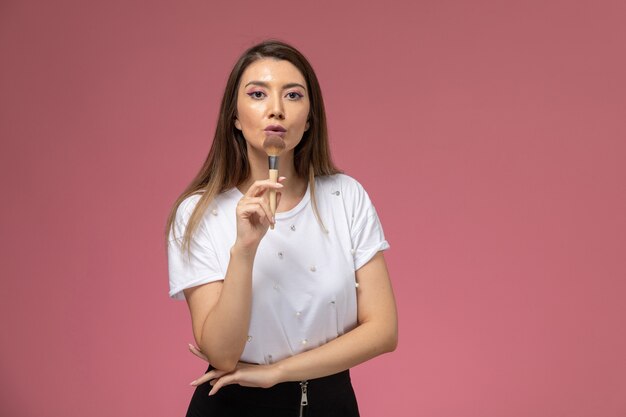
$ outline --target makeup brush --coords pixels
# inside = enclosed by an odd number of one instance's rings
[[[263,143],[263,147],[268,156],[269,168],[269,177],[272,182],[277,182],[278,178],[278,156],[285,148],[285,143],[281,136],[275,135],[268,135]],[[270,208],[273,216],[275,216],[277,203],[276,194],[276,189],[270,189],[269,193]],[[269,228],[273,229],[275,225],[271,224]]]

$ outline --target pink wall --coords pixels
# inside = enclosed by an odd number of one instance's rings
[[[493,417],[626,416],[626,214],[626,115],[625,6],[624,1],[492,1],[350,2],[311,2],[91,1],[3,1],[0,5],[0,87],[2,286],[0,356],[0,416],[182,416],[193,390],[186,384],[204,371],[204,365],[185,350],[192,339],[186,304],[168,300],[163,228],[170,204],[198,169],[207,151],[227,73],[240,52],[266,37],[279,37],[300,47],[314,63],[324,89],[335,157],[340,166],[363,183],[375,201],[392,247],[387,256],[399,304],[401,340],[398,350],[353,370],[363,416]]]

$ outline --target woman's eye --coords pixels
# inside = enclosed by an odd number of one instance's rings
[[[286,94],[289,99],[296,100],[303,97],[303,95],[297,92],[290,92]]]
[[[259,91],[254,91],[247,94],[254,99],[259,99],[263,98],[264,94],[263,92]]]

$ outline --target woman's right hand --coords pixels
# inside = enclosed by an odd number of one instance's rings
[[[247,249],[255,249],[263,238],[271,224],[275,224],[275,220],[271,212],[269,201],[269,190],[273,189],[277,190],[277,201],[281,200],[279,190],[283,188],[282,182],[285,178],[281,176],[276,184],[269,179],[255,181],[250,187],[238,203],[236,210],[237,226],[237,239],[235,244]]]

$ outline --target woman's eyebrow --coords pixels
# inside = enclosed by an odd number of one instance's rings
[[[261,86],[266,88],[270,87],[268,83],[261,81],[250,81],[243,87],[245,88],[250,85],[254,85]],[[305,90],[306,92],[306,88],[301,84],[297,83],[287,83],[281,88],[285,89],[295,87],[299,87]]]

